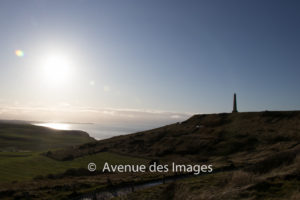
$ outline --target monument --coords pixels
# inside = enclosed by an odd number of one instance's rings
[[[233,105],[233,109],[232,113],[234,113],[238,112],[237,109],[236,95],[236,93],[234,93]]]

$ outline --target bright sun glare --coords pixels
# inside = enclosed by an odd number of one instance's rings
[[[71,76],[71,71],[72,73],[70,60],[66,57],[61,55],[50,55],[45,58],[42,65],[44,76],[44,80],[49,84],[53,86],[54,85],[61,85],[64,83],[66,83]]]
[[[70,130],[71,126],[70,124],[60,123],[38,123],[40,124],[36,124],[34,125],[42,126],[54,129],[63,130]]]

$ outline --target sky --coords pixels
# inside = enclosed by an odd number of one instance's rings
[[[237,93],[238,111],[286,110],[300,110],[300,95],[299,91],[300,79],[300,2],[289,0],[226,0],[150,0],[25,0],[0,0],[0,119],[14,119],[52,121],[115,123],[127,123],[132,122],[157,124],[183,120],[194,114],[201,113],[210,113],[231,112],[233,93]]]

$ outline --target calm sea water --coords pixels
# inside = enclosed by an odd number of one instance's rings
[[[98,124],[83,124],[63,123],[34,123],[33,125],[43,126],[56,129],[63,130],[81,130],[86,132],[92,137],[98,140],[126,134],[128,134],[144,130],[145,129],[136,129],[125,127],[120,127],[106,126]]]

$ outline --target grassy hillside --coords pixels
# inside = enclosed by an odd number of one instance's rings
[[[206,176],[194,177],[184,180],[174,182],[169,184],[165,184],[134,192],[125,197],[119,198],[114,198],[114,200],[170,200],[168,199],[177,200],[187,199],[192,200],[260,200],[300,200],[300,192],[299,188],[300,182],[299,180],[300,172],[299,168],[289,169],[289,171],[295,170],[293,174],[294,178],[289,177],[288,173],[276,174],[274,170],[273,174],[255,174],[239,170],[235,171],[211,174]],[[300,167],[300,157],[297,159],[298,167]],[[286,170],[292,166],[283,168],[282,170]]]
[[[63,173],[67,170],[72,168],[76,169],[81,168],[87,169],[88,163],[93,162],[101,169],[106,161],[111,164],[141,164],[146,162],[146,160],[127,156],[123,156],[116,154],[105,152],[86,156],[75,159],[71,161],[57,161],[49,158],[38,153],[22,152],[0,152],[0,182],[17,181],[31,180],[38,176],[44,176],[46,177],[50,174],[56,174]]]
[[[1,121],[0,124],[0,151],[42,151],[50,149],[62,148],[77,145],[83,144],[89,142],[96,141],[86,133],[82,131],[67,131],[57,130],[39,126],[35,126],[30,124],[21,123],[23,124],[9,123]]]
[[[2,152],[0,155],[0,199],[6,200],[17,199],[30,199],[43,200],[62,199],[69,200],[79,194],[103,188],[108,186],[108,183],[118,184],[120,183],[134,181],[139,175],[130,173],[118,174],[103,174],[99,172],[104,164],[104,161],[114,165],[127,164],[145,164],[149,162],[147,160],[128,156],[124,156],[112,153],[105,152],[86,156],[75,159],[71,161],[57,161],[44,156],[38,153],[22,152]],[[94,162],[97,166],[98,172],[90,172],[86,169],[89,162]],[[146,176],[141,176],[142,178]]]
[[[182,162],[202,162],[216,160],[230,161],[237,166],[247,163],[255,163],[274,154],[286,151],[298,151],[300,142],[300,111],[274,112],[270,112],[235,113],[230,113],[202,115],[196,115],[181,123],[174,124],[151,130],[128,135],[122,136],[81,145],[71,149],[67,149],[52,152],[51,157],[58,160],[63,160],[68,158],[84,156],[85,155],[105,151],[110,151],[124,154],[169,160],[176,160]]]
[[[90,191],[94,189],[104,187],[107,183],[107,175],[102,176],[97,173],[92,173],[87,170],[88,163],[92,162],[96,164],[99,171],[106,161],[111,164],[145,164],[149,162],[148,160],[106,152],[102,152],[73,159],[69,161],[58,161],[45,156],[49,154],[50,150],[74,146],[89,142],[96,141],[83,131],[66,131],[56,130],[38,126],[31,125],[24,122],[20,122],[0,121],[0,199],[62,199],[74,192],[74,187],[79,192]],[[115,179],[120,180],[130,179],[128,175],[122,176],[118,175]]]
[[[32,177],[44,173],[60,173],[67,169],[86,167],[88,162],[94,161],[101,166],[106,161],[113,163],[147,163],[152,159],[157,159],[161,163],[212,164],[215,172],[201,176],[195,176],[182,180],[137,191],[118,199],[137,199],[142,200],[151,199],[171,199],[178,200],[185,199],[198,200],[207,199],[214,200],[225,199],[236,200],[241,199],[250,200],[254,199],[285,200],[290,199],[295,200],[300,198],[300,111],[267,112],[235,113],[228,113],[201,115],[196,115],[183,122],[174,124],[151,130],[88,143],[59,150],[50,150],[42,154],[18,153],[0,154],[0,175],[8,181],[14,180],[10,175],[24,167],[24,173],[19,174],[16,180],[28,180]],[[146,179],[162,177],[162,174],[153,174],[117,173],[107,174],[91,173],[87,175],[83,173],[79,176],[71,175],[58,178],[49,177],[27,182],[0,183],[0,198],[7,199],[15,198],[24,199],[71,199],[85,192],[109,186],[117,187],[125,183],[141,182]]]
[[[181,123],[174,124],[151,130],[90,143],[67,149],[52,152],[51,157],[58,160],[64,160],[68,158],[78,158],[90,154],[107,151],[153,159],[157,159],[162,162],[191,163],[205,163],[212,164],[215,170],[225,167],[230,171],[217,172],[204,176],[196,177],[135,192],[129,195],[124,199],[162,199],[191,199],[200,200],[209,199],[213,200],[222,199],[271,199],[275,200],[288,199],[300,199],[300,111],[284,111],[265,112],[237,113],[229,113],[202,115],[196,115]]]

